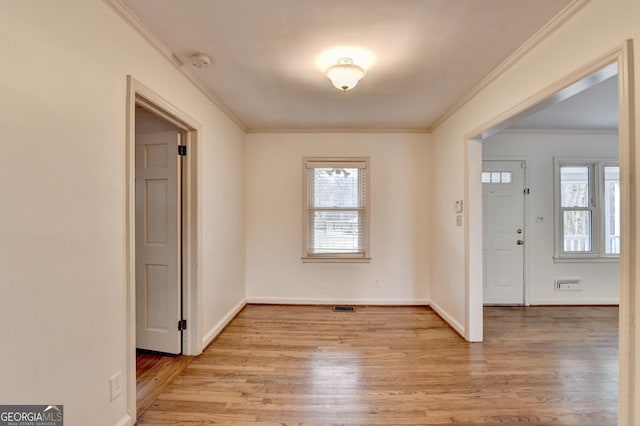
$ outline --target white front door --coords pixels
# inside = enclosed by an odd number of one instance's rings
[[[180,172],[178,150],[181,135],[176,130],[138,135],[136,137],[136,334],[136,348],[175,354],[181,353],[181,332],[178,327],[181,316],[181,300],[180,223],[181,219],[180,192]]]
[[[483,239],[484,279],[483,298],[484,304],[523,305],[524,301],[524,179],[524,161],[483,161]]]

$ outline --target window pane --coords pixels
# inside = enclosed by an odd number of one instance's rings
[[[591,252],[592,242],[591,211],[579,210],[581,211],[563,211],[563,224],[564,252]]]
[[[590,198],[589,187],[589,167],[585,166],[560,166],[560,185],[561,207],[588,207]]]
[[[512,172],[503,172],[501,173],[502,183],[511,183],[512,177]]]
[[[311,236],[309,252],[314,254],[333,253],[362,253],[364,250],[363,238],[364,232],[364,212],[360,211],[339,211],[332,210],[328,211],[311,211],[310,216]]]
[[[605,232],[605,254],[620,254],[620,195],[619,166],[608,166],[604,168],[604,210]]]
[[[359,187],[361,183],[361,169],[355,168],[312,168],[313,184],[313,196],[310,200],[312,204],[311,207],[339,207],[354,208],[364,206],[363,191],[359,191]]]
[[[491,181],[490,177],[490,173],[488,172],[482,172],[482,183],[490,183]]]
[[[491,182],[494,183],[500,183],[501,179],[501,173],[499,172],[492,172],[491,175]]]

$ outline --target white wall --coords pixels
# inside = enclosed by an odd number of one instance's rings
[[[64,404],[66,425],[113,425],[126,419],[126,394],[110,402],[108,378],[118,371],[126,372],[125,211],[125,154],[126,74],[133,76],[202,124],[201,179],[204,320],[202,327],[206,333],[244,299],[244,134],[156,51],[101,0],[76,0],[42,1],[0,1],[0,48],[4,58],[0,63],[0,195],[0,324],[0,400],[4,404]]]
[[[248,134],[247,139],[247,296],[249,301],[265,302],[313,303],[425,304],[429,298],[429,231],[430,211],[428,201],[430,193],[429,173],[430,163],[429,136],[424,134]],[[371,186],[371,264],[302,263],[302,159],[306,156],[370,156]],[[373,288],[373,278],[380,278],[380,288]],[[324,292],[323,284],[328,284],[328,292]]]
[[[557,133],[546,132],[542,133],[500,133],[483,140],[483,159],[526,159],[526,187],[530,188],[531,193],[525,197],[525,278],[528,304],[597,304],[618,303],[619,295],[619,263],[555,263],[553,259],[554,251],[554,157],[583,157],[618,158],[618,135],[610,133],[602,134]],[[581,290],[560,292],[554,290],[554,279],[576,277],[580,279]],[[543,223],[536,222],[536,216],[543,216]]]

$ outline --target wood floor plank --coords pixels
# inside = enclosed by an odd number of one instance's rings
[[[614,307],[579,307],[485,308],[485,343],[467,344],[430,309],[421,307],[359,307],[355,313],[333,312],[327,306],[274,306],[248,305],[227,327],[201,356],[194,359],[171,384],[166,387],[139,419],[140,425],[418,425],[539,425],[615,426],[617,421],[618,309]]]

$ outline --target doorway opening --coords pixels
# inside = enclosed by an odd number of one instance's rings
[[[481,342],[483,338],[483,264],[482,185],[481,181],[483,140],[508,127],[515,122],[547,107],[558,103],[615,75],[618,86],[618,157],[620,161],[620,187],[621,235],[625,236],[620,245],[619,280],[619,414],[620,424],[634,424],[633,399],[636,391],[632,373],[636,367],[635,336],[633,326],[635,307],[634,289],[635,275],[634,261],[635,257],[635,217],[636,213],[631,190],[635,166],[634,153],[634,120],[632,103],[631,42],[626,42],[623,46],[593,62],[468,134],[465,143],[465,198],[468,204],[465,232],[465,263],[466,299],[465,338],[471,342]]]
[[[147,361],[160,353],[179,355],[177,360],[184,359],[183,355],[198,355],[202,350],[199,276],[199,249],[198,166],[197,162],[199,126],[195,121],[129,75],[128,82],[126,174],[127,322],[127,405],[129,416],[134,420],[137,416],[137,357],[139,349],[145,350]],[[155,368],[175,366],[175,362],[169,363],[155,362]],[[187,365],[188,360],[181,360],[178,365]]]

